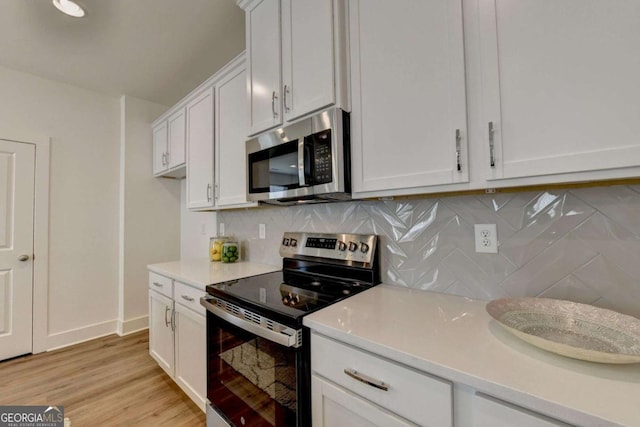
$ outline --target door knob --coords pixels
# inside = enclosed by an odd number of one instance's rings
[[[18,260],[22,262],[27,261],[28,261],[30,257],[29,256],[29,255],[24,254],[19,256],[18,255]]]

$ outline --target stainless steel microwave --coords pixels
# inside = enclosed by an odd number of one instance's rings
[[[247,141],[247,200],[278,204],[288,204],[351,199],[350,166],[350,129],[349,114],[340,109],[332,108],[295,123],[272,131]]]

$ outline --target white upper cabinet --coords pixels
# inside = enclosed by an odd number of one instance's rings
[[[248,59],[247,85],[250,109],[249,135],[255,135],[329,106],[335,105],[348,110],[346,43],[345,0],[261,0],[247,1],[241,0],[237,3],[246,10],[246,36]]]
[[[185,175],[185,114],[184,107],[179,108],[166,114],[152,126],[153,136],[153,174],[156,176],[164,176],[176,178],[183,178]]]
[[[246,70],[244,61],[240,61],[216,83],[216,121],[215,137],[216,167],[215,204],[217,208],[246,206],[256,204],[246,202],[247,188],[246,181],[247,177],[246,168],[247,163],[246,154],[246,137],[248,126],[248,110],[246,100]]]
[[[212,86],[205,89],[188,102],[186,107],[187,139],[187,191],[186,200],[187,208],[212,208],[214,204],[214,189],[213,185],[214,173],[214,90]]]
[[[462,0],[440,0],[418,1],[409,0],[387,1],[354,0],[349,2],[352,85],[352,177],[354,194],[365,196],[386,191],[467,182],[469,178],[468,170],[467,129]],[[422,188],[414,192],[427,192]]]
[[[251,55],[249,63],[249,81],[248,86],[250,106],[250,133],[254,134],[277,126],[282,123],[282,117],[280,97],[281,93],[281,59],[280,54],[281,44],[280,21],[280,2],[276,0],[261,0],[251,4],[246,13],[246,43]]]
[[[186,144],[185,113],[184,108],[181,108],[173,114],[167,119],[168,131],[168,148],[169,148],[167,161],[169,170],[185,163]]]
[[[289,121],[335,103],[334,63],[333,28],[333,2],[329,0],[282,0],[282,62],[283,82],[282,93],[285,120]]]
[[[503,179],[620,168],[640,165],[640,33],[640,3],[636,0],[618,0],[611,2],[596,0],[479,0],[480,46],[482,61],[482,99],[481,114],[484,131],[480,139],[485,155],[483,159],[487,179]],[[493,126],[493,135],[488,131],[491,122]]]
[[[167,169],[166,157],[167,155],[167,123],[165,119],[157,124],[152,128],[153,140],[153,175],[159,175]]]
[[[186,177],[186,207],[191,210],[214,210],[220,208],[232,208],[253,206],[257,204],[246,202],[246,163],[245,148],[249,113],[246,101],[246,61],[244,52],[231,61],[192,92],[154,123],[153,132],[154,154],[154,175],[161,176]],[[176,175],[172,173],[186,164],[186,172]],[[170,171],[158,173],[160,168]]]

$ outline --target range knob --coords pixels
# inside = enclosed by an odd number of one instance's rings
[[[362,253],[366,253],[368,252],[370,248],[368,244],[363,242],[360,245],[360,249]]]
[[[338,250],[341,251],[346,251],[347,247],[347,244],[345,242],[339,241],[338,244]]]
[[[296,247],[297,245],[297,240],[292,238],[291,238],[289,243],[291,247]]]
[[[349,242],[349,251],[351,252],[355,252],[357,250],[358,246],[355,242]]]
[[[283,238],[282,245],[283,246],[289,246],[290,242],[290,239],[288,238]]]

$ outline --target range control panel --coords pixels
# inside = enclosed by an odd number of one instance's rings
[[[358,234],[331,234],[319,233],[285,232],[281,242],[279,254],[284,257],[291,257],[297,255],[308,256],[358,262],[369,263],[373,262],[375,254],[377,242],[377,236],[372,234],[370,235]]]

